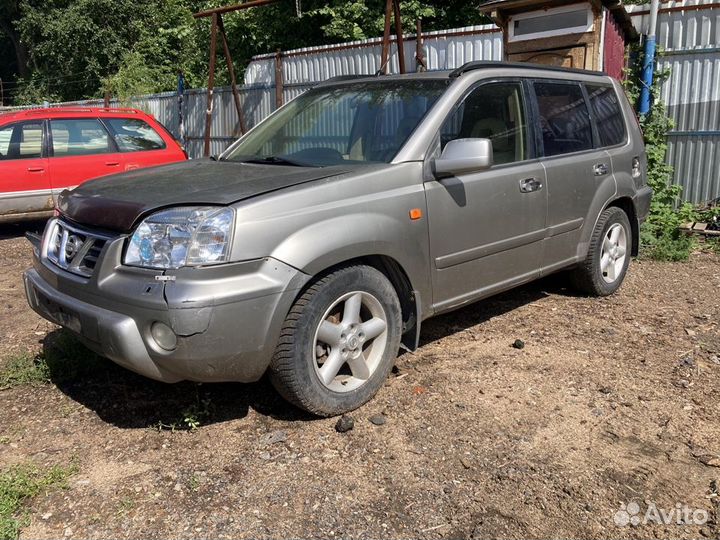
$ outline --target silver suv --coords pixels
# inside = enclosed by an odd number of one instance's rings
[[[335,415],[359,407],[378,391],[392,367],[400,346],[416,349],[423,320],[560,270],[571,269],[571,279],[582,292],[605,296],[617,290],[638,247],[638,230],[649,209],[651,191],[646,184],[646,158],[639,126],[619,84],[603,74],[521,64],[477,62],[452,71],[396,76],[342,78],[327,81],[282,107],[216,158],[172,164],[92,181],[60,195],[59,216],[48,223],[41,242],[36,242],[34,266],[24,274],[28,302],[40,315],[74,332],[91,349],[136,372],[160,381],[257,381],[267,370],[277,390],[293,404],[319,415]]]

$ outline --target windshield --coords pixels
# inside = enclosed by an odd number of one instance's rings
[[[273,163],[288,165],[313,166],[345,165],[390,162],[449,84],[448,80],[440,79],[372,81],[337,87],[322,87],[308,91],[262,123],[247,137],[229,150],[221,159],[237,161]]]

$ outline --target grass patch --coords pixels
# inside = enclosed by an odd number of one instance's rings
[[[22,385],[37,385],[47,383],[51,381],[60,382],[71,380],[97,373],[108,368],[110,362],[89,350],[72,335],[61,330],[56,338],[49,343],[42,352],[36,355],[23,354],[9,359],[4,368],[0,372],[0,389],[9,388]]]
[[[26,525],[28,518],[23,511],[23,505],[30,499],[42,493],[55,489],[68,487],[66,481],[69,476],[76,472],[77,468],[74,464],[68,467],[55,466],[43,470],[30,463],[12,466],[0,472],[0,540],[15,540],[18,536],[21,527]]]
[[[50,371],[44,359],[25,354],[8,359],[5,367],[0,372],[0,389],[8,388],[21,385],[34,384],[41,384],[49,382],[50,378]]]

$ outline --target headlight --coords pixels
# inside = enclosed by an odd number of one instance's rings
[[[177,207],[155,213],[144,220],[137,228],[132,236],[124,258],[124,264],[159,269],[165,269],[225,262],[228,258],[234,221],[234,212],[231,208],[221,207]]]

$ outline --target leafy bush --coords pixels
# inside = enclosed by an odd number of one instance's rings
[[[669,70],[655,72],[651,93],[651,106],[649,112],[639,119],[643,133],[647,155],[647,182],[654,192],[649,215],[640,232],[640,242],[646,255],[654,259],[674,261],[687,260],[694,244],[693,239],[680,231],[679,226],[694,219],[695,213],[693,206],[681,200],[682,187],[672,183],[673,168],[665,162],[667,147],[667,135],[673,126],[672,120],[668,117],[665,105],[660,98],[661,86],[669,75]],[[634,68],[627,73],[625,88],[631,103],[637,103],[642,85],[642,63],[636,60]]]

